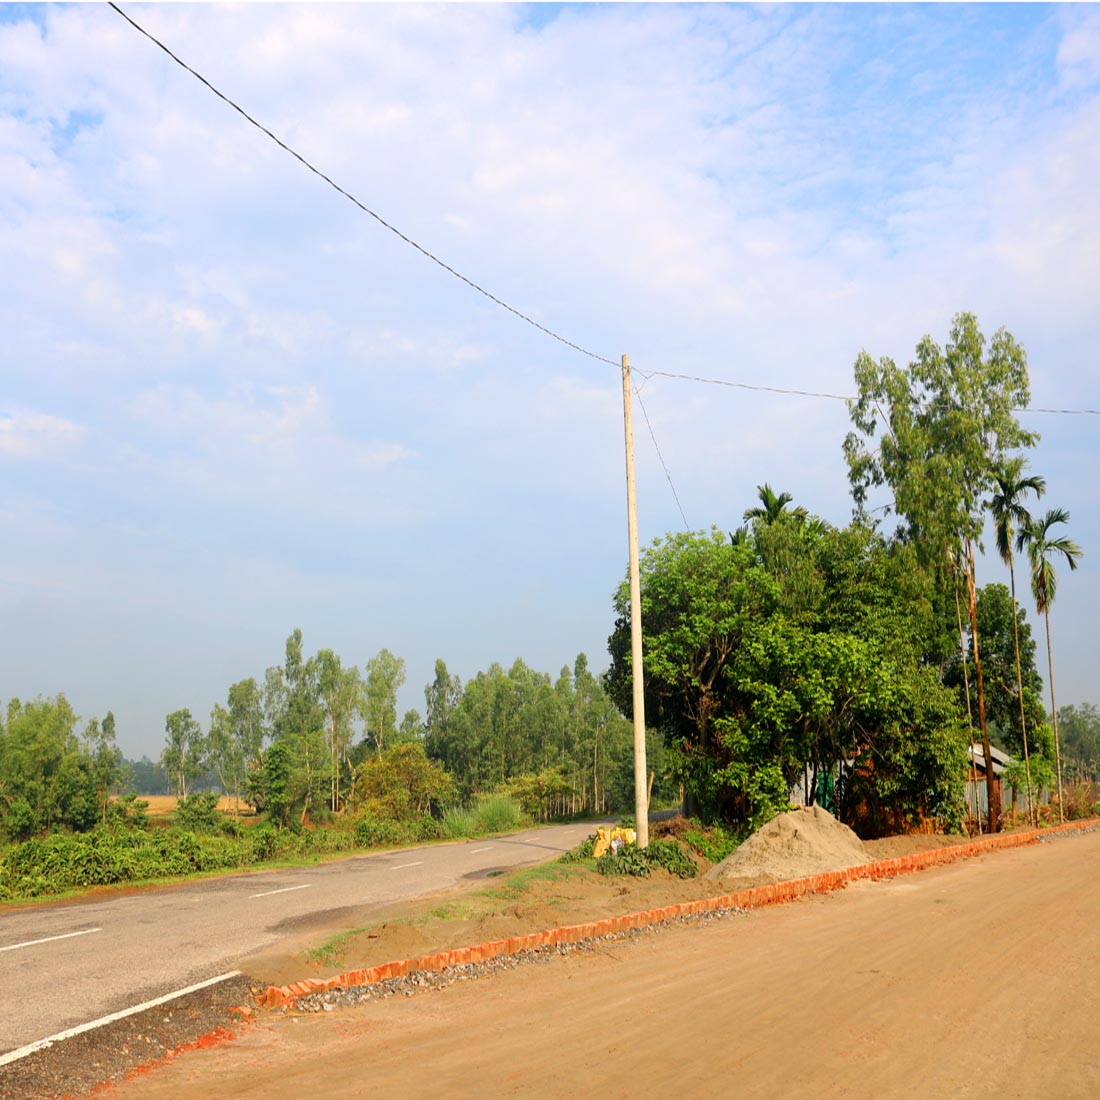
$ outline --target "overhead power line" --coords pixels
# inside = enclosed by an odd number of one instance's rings
[[[660,370],[646,371],[636,367],[633,369],[645,378],[661,377],[710,385],[767,393],[851,402],[858,400],[858,396],[754,384],[722,379]],[[1033,413],[1067,415],[1100,415],[1100,409],[1071,409],[1027,406],[1010,410],[1015,413]]]
[[[492,293],[475,281],[460,272],[403,232],[338,184],[301,154],[282,140],[178,56],[167,46],[134,20],[115,3],[109,0],[110,7],[179,65],[246,120],[323,181],[390,232],[448,273],[498,306],[555,340],[585,356],[617,368],[619,364],[580,345],[551,329]]]

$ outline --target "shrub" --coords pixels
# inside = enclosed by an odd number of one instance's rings
[[[400,831],[395,822],[364,815],[357,820],[354,831],[355,842],[357,846],[367,848],[392,846],[400,843],[401,839]]]
[[[415,822],[415,839],[420,842],[444,839],[448,835],[442,822],[428,815],[424,815]]]
[[[476,836],[476,823],[474,811],[460,807],[452,807],[446,811],[441,823],[446,836],[453,839],[468,838]]]
[[[632,844],[622,846],[618,851],[610,849],[601,855],[596,861],[596,870],[602,875],[623,875],[635,877],[649,877],[652,870],[645,851]]]
[[[593,855],[596,838],[595,834],[593,834],[575,848],[565,853],[560,857],[558,862],[567,864],[578,863],[591,859]]]
[[[649,877],[654,866],[662,867],[679,878],[694,878],[698,872],[695,864],[674,839],[651,841],[646,849],[641,849],[633,844],[624,845],[618,851],[608,850],[596,860],[596,870],[603,875],[625,875],[637,877]]]
[[[276,853],[278,845],[278,837],[276,831],[269,825],[265,823],[250,830],[247,835],[247,843],[250,862],[262,862],[272,858]]]
[[[178,800],[175,816],[175,823],[181,829],[195,833],[216,833],[223,830],[223,816],[217,811],[218,793],[194,793]]]
[[[498,793],[481,796],[474,808],[475,829],[478,835],[511,831],[521,827],[524,823],[524,817],[519,806],[507,794]]]
[[[705,828],[693,819],[691,828],[685,829],[681,835],[682,840],[691,848],[708,861],[715,864],[719,863],[738,847],[739,841],[737,835],[720,825],[715,825]]]

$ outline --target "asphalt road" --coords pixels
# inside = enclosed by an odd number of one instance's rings
[[[541,828],[489,839],[358,856],[309,867],[248,873],[72,903],[42,905],[0,913],[0,1055],[73,1027],[236,969],[238,961],[306,925],[361,920],[369,910],[485,878],[490,872],[545,861],[580,843],[594,828],[583,823]]]

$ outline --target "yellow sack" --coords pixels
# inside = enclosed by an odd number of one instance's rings
[[[592,857],[597,858],[613,847],[616,849],[623,844],[631,844],[636,842],[636,834],[634,829],[597,827],[596,836]],[[613,844],[616,840],[620,844]]]

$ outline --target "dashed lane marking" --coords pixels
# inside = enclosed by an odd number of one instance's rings
[[[259,898],[270,896],[277,894],[309,888],[312,884],[301,884],[303,885],[292,886],[264,892],[256,894],[250,896],[250,899]]]
[[[6,946],[0,947],[0,952],[9,951],[84,935],[100,932],[101,928],[96,927],[68,933],[42,938]]]
[[[473,850],[470,854],[478,854],[486,852],[492,850],[490,846],[482,849]]]
[[[416,862],[408,863],[391,867],[390,870],[393,871],[409,868],[422,865],[423,861],[418,861]]]

